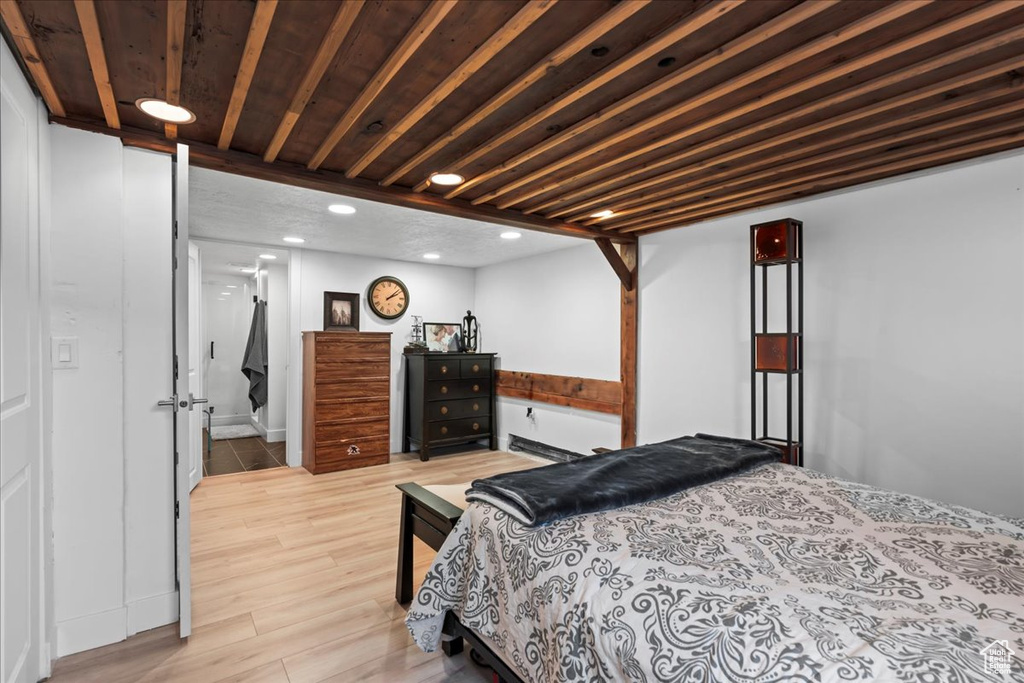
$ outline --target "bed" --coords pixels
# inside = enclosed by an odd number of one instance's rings
[[[572,517],[529,529],[495,506],[471,503],[437,555],[408,613],[407,624],[418,646],[429,652],[439,647],[446,620],[474,634],[520,679],[533,682],[580,681],[1024,681],[1024,659],[1005,655],[1011,649],[1024,658],[1024,522],[828,477],[807,469],[773,463],[642,504]]]

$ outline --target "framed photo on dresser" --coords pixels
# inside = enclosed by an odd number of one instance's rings
[[[345,293],[324,291],[324,331],[359,331],[359,293]]]
[[[461,323],[449,323],[423,322],[424,338],[426,342],[428,351],[435,352],[460,352],[464,350]]]

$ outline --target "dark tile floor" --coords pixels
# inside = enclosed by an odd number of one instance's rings
[[[285,466],[285,442],[268,443],[261,436],[245,438],[213,441],[212,449],[204,452],[204,476],[211,476],[280,467]],[[204,429],[204,445],[206,436]]]

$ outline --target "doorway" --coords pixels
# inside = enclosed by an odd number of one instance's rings
[[[209,401],[203,412],[203,476],[219,476],[286,466],[287,396],[288,251],[252,245],[202,240],[193,240],[202,255],[199,323],[205,395]]]

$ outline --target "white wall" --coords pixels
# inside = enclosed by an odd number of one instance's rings
[[[176,598],[174,593],[172,473],[169,413],[156,411],[155,401],[169,394],[170,286],[170,164],[167,157],[123,147],[117,138],[51,126],[52,204],[49,283],[51,334],[78,337],[79,368],[54,371],[52,392],[54,595],[58,656],[119,640],[135,631],[176,620]]]
[[[285,441],[286,433],[287,381],[288,363],[288,278],[287,267],[283,265],[267,265],[267,290],[266,299],[268,303],[267,316],[268,351],[268,402],[263,412],[265,421],[267,442]]]
[[[298,316],[293,316],[289,332],[291,336],[289,377],[288,463],[298,465],[302,459],[296,447],[301,443],[301,369],[300,336],[302,331],[323,330],[323,295],[325,291],[354,292],[360,295],[360,332],[392,332],[391,447],[393,452],[400,450],[404,400],[404,368],[402,364],[402,351],[410,337],[412,315],[422,315],[425,321],[461,321],[465,311],[474,307],[474,271],[466,268],[414,263],[308,250],[293,250],[290,265],[293,288],[292,299],[298,310]],[[367,305],[366,292],[371,282],[382,275],[393,275],[405,283],[410,293],[410,307],[406,314],[394,321],[382,320],[372,313]]]
[[[497,352],[501,369],[618,381],[620,377],[619,358],[619,281],[598,248],[589,241],[568,249],[480,268],[476,272],[476,298],[473,310],[480,322],[481,350]],[[620,441],[620,421],[618,416],[517,399],[498,398],[500,448],[506,448],[509,433],[580,453],[590,453],[593,447],[618,448]],[[526,407],[533,406],[535,419],[526,418]]]
[[[652,235],[641,239],[639,437],[645,443],[699,431],[746,436],[749,432],[749,224],[790,216],[805,222],[806,466],[842,477],[994,512],[1024,515],[1024,156],[1019,152]]]
[[[253,304],[250,278],[217,275],[214,279],[218,284],[206,283],[202,285],[204,317],[202,351],[205,367],[206,396],[214,409],[212,425],[248,424],[252,413],[248,395],[248,382],[241,371],[242,361],[250,327]],[[210,358],[210,341],[214,341],[214,359]],[[225,288],[225,284],[236,285],[234,289]],[[229,292],[229,296],[222,296],[222,292]]]

